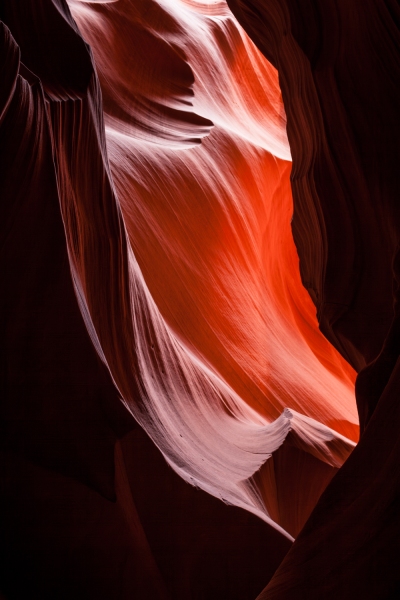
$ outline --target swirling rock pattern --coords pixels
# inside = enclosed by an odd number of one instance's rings
[[[348,571],[333,579],[345,560],[336,553],[346,519],[357,529],[346,547],[350,556],[358,556],[364,540],[355,524],[357,494],[372,496],[385,471],[372,481],[365,469],[393,468],[390,435],[373,459],[371,437],[383,435],[376,405],[396,362],[396,319],[393,324],[392,260],[397,248],[393,158],[380,172],[373,162],[385,152],[383,141],[368,154],[370,139],[396,140],[391,104],[377,129],[363,132],[375,96],[381,88],[389,95],[390,68],[384,69],[370,87],[372,100],[361,117],[349,108],[366,92],[356,75],[358,52],[348,55],[338,41],[342,22],[351,23],[352,11],[269,3],[266,7],[234,2],[231,7],[255,41],[254,45],[223,2],[211,4],[189,0],[94,2],[43,1],[2,3],[1,126],[3,221],[2,278],[8,282],[3,309],[6,394],[2,405],[4,484],[4,546],[9,553],[3,569],[5,595],[18,598],[29,585],[31,597],[251,598],[261,591],[309,517],[308,522],[265,593],[267,597],[348,597],[356,593]],[[364,594],[393,589],[392,563],[382,551],[375,588],[365,576]],[[360,48],[367,46],[374,64],[379,27],[370,39],[367,16],[355,37]],[[367,366],[357,383],[358,406],[365,435],[342,469],[359,436],[354,392],[355,371]],[[369,514],[373,531],[381,531],[385,507]],[[317,563],[310,559],[329,536],[334,538]],[[355,567],[363,574],[372,561],[359,559]],[[13,576],[21,554],[23,577]],[[313,299],[321,328],[336,349],[320,334]],[[24,526],[14,529],[22,513]],[[330,35],[326,23],[337,23]]]

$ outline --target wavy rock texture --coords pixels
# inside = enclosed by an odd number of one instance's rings
[[[398,588],[399,523],[397,510],[399,499],[397,427],[398,423],[398,258],[399,222],[397,202],[400,184],[397,163],[399,149],[398,88],[399,58],[398,43],[400,14],[396,2],[368,2],[361,11],[355,2],[270,2],[266,4],[251,1],[231,0],[230,6],[259,48],[278,69],[288,123],[288,136],[293,157],[292,184],[294,200],[293,232],[299,254],[302,279],[317,307],[321,329],[337,348],[360,373],[356,384],[357,402],[363,434],[356,450],[326,490],[307,524],[275,576],[260,598],[332,598],[343,597],[386,598]]]
[[[123,395],[133,412],[182,476],[218,496],[259,513],[259,501],[246,481],[283,442],[290,427],[297,428],[309,453],[336,469],[349,450],[324,450],[324,436],[333,440],[334,434],[314,423],[306,429],[301,420],[289,418],[282,411],[286,405],[350,436],[356,435],[354,408],[349,395],[350,370],[316,330],[312,306],[298,279],[297,258],[290,232],[291,199],[288,188],[288,164],[276,157],[289,158],[275,70],[256,52],[223,5],[213,6],[145,3],[140,9],[128,1],[93,7],[73,3],[73,14],[94,52],[104,97],[107,143],[113,177],[129,238],[158,309],[179,337],[171,338],[156,312],[140,317],[141,289],[137,267],[131,265],[130,274],[135,279],[136,344],[147,338],[151,348],[140,348],[142,379],[150,412],[139,414],[130,398],[129,381]],[[176,107],[177,97],[170,97],[169,89],[181,93],[193,80],[197,83],[179,101],[187,110],[163,111],[161,123],[151,114],[139,125],[136,107],[159,99],[160,75],[152,66],[163,42],[181,58],[181,70],[164,68],[163,107]],[[189,147],[204,134],[204,128],[192,127],[191,137],[186,130],[198,113],[213,128],[198,148]],[[131,63],[141,81],[140,96],[125,74]],[[181,121],[180,136],[170,139],[172,117]],[[264,127],[255,129],[253,113],[264,113]],[[168,360],[181,365],[174,375],[168,373]],[[137,41],[136,33],[146,41],[146,56]],[[237,72],[240,67],[246,78],[239,88]],[[167,406],[158,401],[161,396],[173,399]],[[109,54],[119,57],[110,69]],[[210,98],[211,85],[221,100]],[[187,391],[196,401],[188,408]],[[222,387],[217,372],[232,389]],[[162,438],[153,431],[162,423]],[[123,378],[133,369],[125,364]],[[158,384],[160,367],[166,376]],[[277,339],[292,341],[275,345]],[[192,81],[186,73],[190,64]],[[290,532],[297,533],[299,522]],[[126,351],[120,360],[127,362]]]
[[[396,361],[396,321],[378,358],[393,317],[391,261],[397,246],[394,198],[394,157],[379,172],[374,161],[388,153],[382,140],[395,140],[394,105],[389,105],[378,128],[363,132],[374,102],[357,112],[354,101],[367,92],[355,74],[359,54],[336,47],[343,23],[353,23],[351,10],[268,3],[267,7],[233,2],[232,7],[255,41],[258,51],[224,4],[184,1],[92,3],[50,1],[2,3],[1,105],[2,195],[5,199],[2,268],[8,284],[3,307],[6,393],[3,404],[4,513],[10,516],[2,526],[9,557],[3,568],[4,594],[17,599],[29,584],[32,597],[251,598],[261,591],[305,523],[326,486],[353,450],[359,431],[354,395],[354,372],[377,360],[358,380],[358,401],[363,429]],[[393,588],[392,532],[379,537],[388,507],[368,512],[368,498],[384,485],[384,473],[396,463],[391,435],[374,455],[374,441],[383,435],[377,409],[356,450],[328,488],[263,597],[351,597],[361,576],[365,597],[380,597]],[[378,71],[369,16],[357,32],[360,51],[367,46],[378,74],[367,90],[391,92],[390,69]],[[371,584],[371,551],[364,561],[365,530],[355,516],[365,509],[380,546],[375,589]],[[356,556],[356,579],[343,565]],[[320,333],[311,296],[316,304],[321,327],[336,349]],[[22,553],[24,578],[13,575]],[[288,120],[289,150],[278,73]],[[395,484],[383,497],[393,507]],[[383,143],[367,151],[378,130]],[[180,481],[168,465],[186,481],[212,495],[205,494]],[[321,37],[335,16],[332,36]],[[353,526],[354,536],[342,537]]]

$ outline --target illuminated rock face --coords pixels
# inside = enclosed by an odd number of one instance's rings
[[[3,537],[9,557],[3,568],[5,596],[17,599],[29,585],[34,597],[131,598],[254,598],[268,582],[332,478],[353,449],[359,434],[354,392],[355,373],[378,356],[393,318],[391,260],[397,246],[393,155],[384,160],[396,139],[391,102],[377,127],[364,131],[373,103],[356,110],[355,98],[389,92],[390,76],[384,69],[369,84],[355,73],[359,54],[336,47],[341,19],[332,35],[319,38],[321,24],[335,16],[329,10],[314,23],[309,12],[273,2],[262,8],[236,2],[231,7],[258,46],[258,50],[223,3],[184,1],[91,3],[50,1],[3,2],[0,115],[4,217],[2,268],[9,285],[4,304],[5,397],[3,404],[4,513],[9,515]],[[344,530],[355,529],[345,548],[362,576],[368,568],[378,588],[365,576],[365,597],[392,589],[391,530],[382,526],[386,509],[372,511],[368,501],[395,463],[390,434],[376,453],[373,441],[382,436],[381,402],[357,449],[335,477],[264,597],[348,597],[356,595],[356,580],[344,567],[339,549]],[[358,404],[364,428],[397,360],[395,324],[381,356],[358,380]],[[367,513],[380,541],[379,578],[371,570],[372,544],[365,560],[360,554],[368,534],[356,514]],[[361,50],[370,40],[366,15],[355,39]],[[12,575],[21,561],[25,579]],[[392,507],[395,487],[383,496]],[[336,349],[320,334],[313,298],[321,327]],[[338,81],[332,77],[332,65],[338,65]]]

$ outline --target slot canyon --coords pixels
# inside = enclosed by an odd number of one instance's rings
[[[400,6],[397,0],[61,0],[0,0],[0,158],[1,242],[0,547],[0,600],[395,600],[400,594]]]

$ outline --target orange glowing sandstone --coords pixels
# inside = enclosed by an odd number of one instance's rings
[[[130,306],[113,316],[114,337],[92,309],[98,300],[84,291],[103,355],[127,406],[150,435],[174,469],[189,482],[277,523],[292,535],[298,531],[323,488],[351,450],[359,432],[354,396],[354,372],[318,331],[314,306],[300,280],[297,255],[291,231],[290,153],[286,137],[285,118],[276,71],[252,44],[223,2],[214,4],[166,0],[161,2],[121,0],[110,4],[69,3],[81,32],[93,49],[104,100],[107,147],[112,176],[128,237]],[[294,481],[293,468],[303,472],[310,492],[308,500],[300,495],[295,509],[287,492]],[[77,279],[85,290],[85,275],[82,270]],[[287,444],[295,450],[278,450]]]

